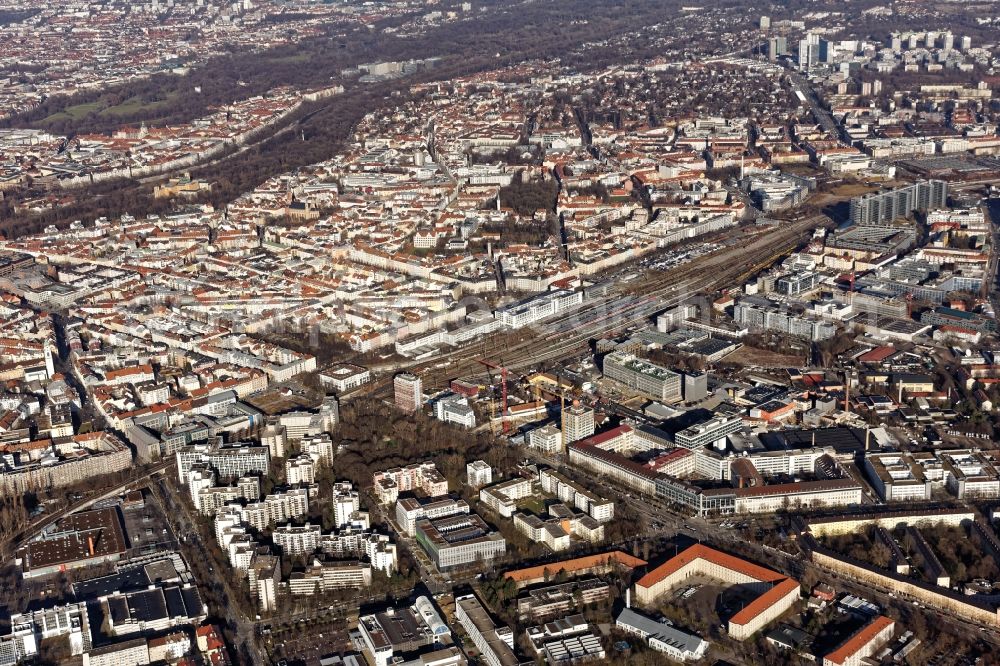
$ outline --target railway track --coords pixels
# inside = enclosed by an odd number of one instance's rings
[[[637,281],[622,286],[604,300],[548,320],[543,326],[496,334],[486,340],[444,354],[432,362],[414,362],[408,369],[422,377],[425,387],[444,388],[452,378],[480,374],[484,371],[478,360],[488,358],[502,363],[512,371],[524,370],[543,362],[563,359],[587,350],[591,340],[645,323],[656,313],[675,306],[690,297],[741,283],[795,249],[807,231],[828,221],[825,216],[819,215],[788,223],[783,227],[748,238],[746,246],[726,247],[668,271],[651,272]],[[391,377],[362,387],[367,395],[385,396],[391,393]],[[615,301],[624,297],[639,297],[632,305],[615,309]],[[557,334],[542,329],[561,329]]]

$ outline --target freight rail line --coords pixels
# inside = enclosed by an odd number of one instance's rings
[[[637,282],[625,285],[613,294],[590,306],[550,319],[538,328],[498,334],[483,342],[466,346],[442,355],[432,364],[414,362],[409,369],[422,377],[426,387],[444,387],[449,379],[483,372],[477,360],[484,356],[500,361],[511,370],[523,369],[545,361],[558,360],[586,350],[592,339],[644,323],[656,313],[677,305],[690,296],[715,290],[727,285],[737,284],[770,265],[795,248],[806,231],[828,220],[825,216],[819,215],[788,223],[784,227],[760,234],[744,246],[728,247],[671,270],[649,274]],[[385,377],[358,390],[371,395],[386,395],[391,389],[391,378]],[[619,307],[616,302],[624,298],[638,299]]]

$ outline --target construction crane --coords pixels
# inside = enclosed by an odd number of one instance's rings
[[[566,449],[566,411],[567,391],[562,381],[561,377],[557,372],[556,377],[556,384],[555,388],[543,388],[534,383],[532,386],[532,391],[537,402],[542,402],[542,392],[560,401],[560,435],[562,446],[562,452],[565,453]],[[569,399],[574,400],[572,393]]]
[[[499,370],[501,374],[501,394],[502,398],[501,413],[501,418],[503,426],[503,431],[505,435],[509,432],[510,425],[507,418],[508,400],[508,388],[507,383],[508,369],[502,365],[502,361],[500,364],[483,359],[478,359],[479,363],[490,369]],[[492,377],[489,379],[492,381]]]

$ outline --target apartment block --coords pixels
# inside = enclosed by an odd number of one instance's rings
[[[936,180],[926,180],[902,187],[879,193],[861,195],[850,200],[850,219],[854,224],[861,225],[890,223],[899,218],[908,217],[916,210],[927,210],[946,207],[948,188],[946,181]]]
[[[393,504],[398,498],[400,493],[419,490],[429,497],[441,496],[448,494],[448,482],[440,473],[433,462],[429,462],[411,464],[404,468],[396,468],[382,472],[374,473],[373,478],[373,483],[377,497],[382,504]]]
[[[517,509],[517,501],[529,497],[534,493],[534,483],[531,479],[518,477],[491,486],[480,491],[480,500],[485,504],[505,518],[510,518]]]
[[[563,445],[583,439],[592,435],[595,431],[594,412],[591,408],[575,403],[567,408],[565,413],[562,418],[563,434]]]
[[[394,399],[396,407],[404,412],[411,413],[418,411],[421,407],[423,403],[422,381],[418,376],[408,373],[402,373],[395,376],[393,381],[394,391]]]
[[[466,468],[467,478],[467,484],[473,488],[479,488],[491,484],[493,480],[493,472],[491,467],[483,460],[477,460],[467,464]]]

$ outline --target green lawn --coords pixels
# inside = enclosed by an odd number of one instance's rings
[[[518,503],[518,507],[526,511],[537,515],[543,517],[547,516],[547,509],[544,499],[537,497],[530,497],[522,499]]]
[[[282,64],[306,64],[312,60],[312,56],[308,54],[290,54],[292,55],[273,57],[268,57],[266,60],[271,63]]]
[[[172,101],[171,99],[161,100],[144,104],[138,99],[133,98],[124,102],[119,105],[108,107],[101,112],[104,114],[118,116],[125,116],[132,115],[141,111],[149,112],[158,110],[169,105]]]
[[[92,112],[107,117],[130,117],[139,113],[150,114],[170,106],[175,98],[171,96],[165,99],[146,103],[135,96],[115,106],[105,106],[105,102],[99,101],[79,104],[68,107],[63,111],[49,116],[42,121],[42,123],[69,119],[74,120],[80,120]]]
[[[77,120],[82,118],[92,112],[98,112],[101,108],[101,104],[97,102],[80,104],[68,107],[63,111],[52,115],[46,118],[43,122],[53,120],[70,119]]]

